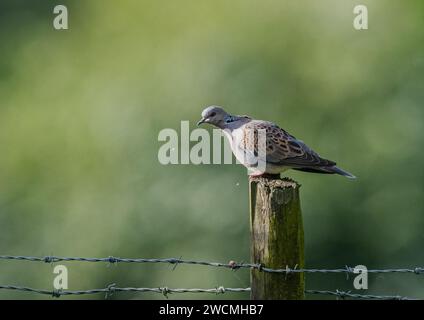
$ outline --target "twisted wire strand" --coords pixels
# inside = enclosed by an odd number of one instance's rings
[[[231,269],[235,270],[240,269],[255,269],[263,272],[288,274],[293,273],[336,273],[353,274],[358,273],[353,267],[345,266],[344,268],[330,269],[320,269],[314,268],[310,269],[302,268],[292,268],[288,267],[275,269],[264,266],[260,264],[256,264],[231,261],[227,263],[192,260],[177,258],[164,258],[160,259],[154,258],[121,258],[112,256],[101,258],[46,256],[39,257],[33,256],[22,256],[0,255],[0,260],[15,260],[39,262],[49,263],[64,262],[76,262],[107,263],[111,264],[124,263],[163,263],[176,265],[180,264],[199,265]],[[368,269],[367,273],[399,273],[424,274],[424,267],[416,267],[412,268],[399,268],[377,269]]]
[[[88,295],[102,293],[109,295],[118,292],[147,292],[160,293],[166,296],[169,294],[178,293],[205,293],[222,294],[232,292],[250,292],[250,288],[227,288],[222,286],[214,288],[177,288],[159,287],[155,288],[131,287],[117,287],[113,284],[103,288],[84,290],[52,290],[38,289],[29,287],[12,285],[0,285],[0,289],[36,293],[56,297],[74,295]]]
[[[147,292],[158,293],[168,297],[169,294],[180,293],[200,293],[217,294],[247,292],[251,292],[251,288],[227,288],[222,286],[214,288],[177,288],[159,287],[155,288],[119,287],[115,286],[115,283],[103,288],[84,290],[51,290],[39,289],[21,286],[11,285],[0,285],[0,289],[34,293],[38,294],[47,295],[57,298],[65,296],[77,295],[75,296],[98,294],[102,293],[105,294],[105,298],[111,297],[114,293],[127,292],[143,293]],[[347,298],[365,300],[418,300],[418,299],[396,295],[380,295],[358,294],[344,291],[314,290],[305,290],[305,294],[335,296],[338,298],[345,299]]]
[[[335,296],[342,299],[344,299],[349,298],[363,300],[419,300],[419,299],[402,296],[396,295],[380,295],[360,294],[352,293],[349,291],[343,291],[335,290],[337,291],[321,290],[307,290],[304,292],[308,294],[325,295]]]

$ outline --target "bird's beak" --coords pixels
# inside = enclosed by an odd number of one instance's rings
[[[201,120],[197,122],[197,126],[199,126],[204,123],[205,123],[207,119],[206,118],[202,118]]]

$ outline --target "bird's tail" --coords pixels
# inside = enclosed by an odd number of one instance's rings
[[[343,170],[340,168],[336,166],[330,166],[332,167],[328,167],[304,168],[292,168],[295,170],[317,173],[330,174],[338,174],[346,177],[350,179],[356,179],[356,176],[348,172]]]
[[[332,170],[331,171],[335,173],[346,177],[350,179],[356,179],[356,176],[336,166],[334,166],[328,169]]]

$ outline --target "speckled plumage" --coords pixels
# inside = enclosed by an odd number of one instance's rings
[[[255,175],[266,173],[274,174],[282,172],[288,169],[292,169],[310,172],[331,174],[332,173],[340,174],[349,178],[355,178],[353,175],[337,167],[335,162],[324,158],[310,148],[302,141],[297,139],[286,131],[272,122],[260,120],[255,120],[247,116],[235,116],[227,113],[220,107],[212,106],[205,109],[202,113],[202,119],[199,123],[209,123],[216,126],[224,131],[231,145],[232,150],[237,159],[250,170],[250,174]],[[254,170],[261,158],[261,155],[265,155],[265,170]],[[261,133],[265,133],[265,144],[261,142]]]

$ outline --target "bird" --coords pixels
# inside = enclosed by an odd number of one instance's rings
[[[228,139],[233,153],[237,160],[247,168],[249,176],[278,175],[287,170],[292,169],[309,173],[336,174],[352,179],[356,178],[354,175],[336,166],[336,162],[323,158],[304,143],[271,121],[257,120],[245,115],[232,115],[226,112],[222,107],[213,105],[204,109],[201,114],[201,118],[196,125],[207,124],[212,125],[222,130]]]

